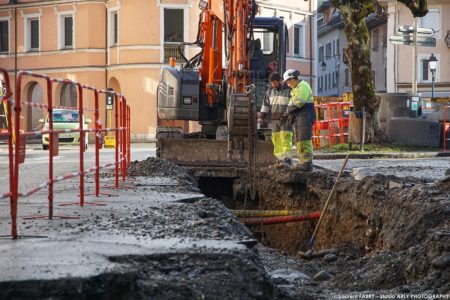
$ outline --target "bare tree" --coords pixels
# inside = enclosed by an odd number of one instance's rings
[[[344,29],[348,44],[344,51],[349,63],[351,71],[352,83],[352,88],[354,103],[354,110],[357,116],[364,106],[367,113],[368,121],[366,127],[370,142],[375,142],[383,141],[385,137],[381,129],[377,113],[380,103],[379,99],[375,94],[375,88],[372,73],[372,67],[370,59],[370,34],[365,20],[370,14],[375,13],[380,17],[387,18],[387,14],[381,5],[378,0],[331,0],[331,3],[340,10],[344,23]],[[427,0],[398,0],[410,9],[414,17],[420,17],[427,14]]]

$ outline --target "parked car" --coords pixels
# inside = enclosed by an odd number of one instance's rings
[[[77,110],[57,109],[53,109],[53,130],[70,129],[79,129],[79,113]],[[79,145],[80,132],[70,132],[68,133],[59,133],[59,144],[68,145]],[[42,134],[42,148],[47,151],[49,147],[49,134]],[[39,121],[44,124],[43,130],[49,130],[49,120],[48,116],[44,119],[40,119]],[[83,115],[83,129],[88,129],[88,124],[92,121],[89,119],[85,119]],[[85,133],[85,137],[84,141],[86,150],[88,147],[88,133]]]

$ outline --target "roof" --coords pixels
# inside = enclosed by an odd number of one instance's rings
[[[319,19],[318,22],[318,37],[319,37],[336,29],[338,29],[343,28],[344,24],[344,22],[341,14],[339,12],[334,16],[326,23],[323,22],[323,19]],[[366,17],[366,23],[368,27],[369,30],[373,29],[377,27],[386,23],[387,23],[387,18],[380,17],[373,13]]]

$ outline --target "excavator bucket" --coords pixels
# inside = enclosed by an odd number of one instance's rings
[[[167,138],[160,138],[158,141],[158,156],[179,165],[187,166],[228,167],[241,167],[247,165],[248,155],[247,151],[244,151],[244,158],[241,162],[239,157],[232,157],[232,160],[228,160],[228,142],[226,141],[207,139],[189,139]],[[277,161],[273,154],[273,146],[271,141],[258,141],[257,148],[257,166],[269,165]]]

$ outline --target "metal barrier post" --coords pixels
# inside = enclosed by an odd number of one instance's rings
[[[84,141],[85,137],[83,117],[83,89],[82,87],[78,82],[77,85],[79,93],[78,109],[79,119],[79,130],[80,128],[79,137],[80,160],[80,206],[83,207],[84,205],[84,159],[85,143]]]
[[[443,145],[444,151],[446,151],[447,141],[447,129],[449,129],[450,128],[450,124],[447,124],[447,111],[450,107],[450,106],[446,106],[444,107],[443,124]]]
[[[127,165],[126,158],[126,111],[126,98],[122,96],[121,107],[121,154],[122,174],[122,179],[124,183],[126,179],[126,163]]]
[[[95,169],[95,193],[93,194],[87,193],[89,194],[84,193],[83,189],[83,196],[92,195],[98,197],[100,194],[110,196],[118,196],[116,195],[100,193],[99,173],[100,169],[100,156],[99,152],[101,144],[101,123],[99,119],[99,92],[96,88],[86,85],[82,85],[83,90],[86,89],[94,92],[94,113],[95,129],[93,130],[87,129],[88,132],[95,132],[95,167],[88,169],[88,173]],[[105,206],[106,204],[102,202],[86,202],[83,197],[83,205],[90,205]],[[84,176],[86,173],[83,168],[82,172],[83,176],[83,183],[84,181]],[[83,132],[83,139],[87,138],[85,132]],[[86,147],[83,146],[83,152],[86,152]],[[84,162],[84,155],[83,160]],[[84,99],[81,100],[84,101]],[[84,189],[84,183],[83,186]]]
[[[128,138],[127,140],[128,148],[127,152],[128,158],[128,163],[132,162],[131,161],[131,140],[130,135],[131,131],[130,124],[131,126],[130,108],[131,107],[127,106],[127,129],[128,133],[127,138]]]
[[[49,131],[50,129],[49,138],[49,185],[48,190],[49,212],[49,219],[53,219],[53,167],[54,145],[53,117],[52,98],[52,83],[48,77],[47,80],[47,103],[48,107],[47,107],[49,123]],[[56,136],[58,139],[58,134]]]
[[[94,91],[95,95],[94,104],[95,108],[94,112],[95,132],[95,168],[96,166],[95,175],[95,196],[98,197],[100,188],[99,179],[100,165],[99,160],[100,140],[102,136],[99,130],[100,129],[99,118],[99,93],[97,89]]]
[[[115,94],[115,104],[114,102],[115,108],[115,139],[116,143],[115,144],[115,188],[117,189],[119,186],[119,155],[118,150],[119,142],[119,136],[118,132],[119,122],[118,117],[119,111],[119,98],[117,94]]]
[[[13,208],[14,203],[18,199],[13,197],[14,183],[14,174],[13,167],[14,169],[13,148],[13,134],[12,122],[11,112],[12,114],[11,106],[11,92],[9,76],[7,70],[3,68],[0,68],[0,72],[3,74],[3,78],[5,82],[5,96],[4,94],[1,100],[0,103],[1,105],[3,101],[6,101],[6,111],[5,111],[7,126],[8,134],[7,132],[8,140],[8,149],[9,171],[9,192],[3,195],[4,198],[10,197],[10,213],[12,221],[11,235],[15,240],[17,237],[17,215],[14,215]]]
[[[14,125],[15,143],[15,147],[14,151],[15,153],[13,178],[10,179],[13,180],[13,195],[12,200],[11,211],[12,235],[13,239],[17,239],[17,211],[18,189],[19,168],[20,142],[20,125],[21,103],[21,84],[23,71],[19,71],[17,75],[15,93],[16,93],[15,110]]]
[[[108,132],[112,129],[108,128],[102,128],[102,124],[99,118],[99,93],[103,94],[106,96],[109,94],[114,94],[114,92],[107,90],[98,90],[93,88],[89,88],[95,91],[95,107],[94,111],[95,129],[94,128],[95,135],[95,192],[95,196],[103,195],[111,197],[112,196],[118,196],[117,194],[113,194],[100,192],[100,169],[115,165],[115,163],[111,164],[107,164],[100,167],[100,151],[102,142],[102,133]],[[90,203],[88,204],[103,205],[107,204],[96,203]],[[88,193],[84,195],[89,195]]]

